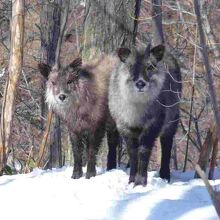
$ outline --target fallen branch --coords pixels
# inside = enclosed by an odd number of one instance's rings
[[[39,154],[36,165],[36,167],[42,167],[41,162],[43,158],[45,151],[46,146],[49,134],[51,124],[52,120],[52,111],[50,111],[48,112],[47,121],[46,130],[45,130],[43,139],[42,140],[40,147]]]
[[[204,182],[208,192],[211,198],[216,211],[220,219],[220,193],[215,191],[214,191],[207,178],[205,173],[197,163],[195,166],[195,168],[197,172]]]

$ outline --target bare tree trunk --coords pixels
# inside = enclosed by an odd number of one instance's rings
[[[206,172],[206,168],[207,168],[210,155],[212,148],[213,142],[212,144],[213,139],[213,135],[215,132],[215,130],[216,128],[214,124],[209,131],[208,131],[203,145],[201,149],[199,157],[198,164],[204,172]],[[197,172],[195,174],[195,178],[199,178],[199,176]]]
[[[196,61],[196,57],[197,49],[195,45],[194,50],[193,67],[192,85],[191,97],[190,102],[190,108],[189,117],[188,126],[187,139],[185,155],[183,170],[184,173],[186,170],[188,158],[189,145],[190,137],[191,127],[192,119],[193,107],[194,101],[195,85],[195,71]],[[196,30],[196,44],[197,42],[197,28]]]
[[[201,52],[203,57],[205,67],[207,75],[207,80],[209,88],[210,96],[212,103],[215,119],[215,123],[217,124],[212,125],[212,127],[209,132],[212,134],[210,142],[212,141],[212,145],[209,145],[211,148],[215,142],[216,144],[216,139],[219,139],[220,137],[220,122],[219,105],[218,107],[219,100],[217,100],[216,92],[214,86],[214,84],[211,73],[211,67],[209,63],[207,48],[206,42],[205,40],[205,36],[202,25],[201,8],[200,3],[197,1],[199,0],[194,0],[195,13],[196,13],[197,20],[200,37]],[[214,53],[217,57],[219,56],[219,52],[218,51]],[[206,20],[206,24],[205,22],[206,26],[208,22],[208,19],[204,19]],[[219,84],[218,82],[217,86],[218,90],[220,86]],[[211,150],[212,149],[208,150],[211,151]]]
[[[50,3],[48,1],[47,3],[43,2],[43,8],[41,14],[41,44],[42,58],[42,62],[49,64],[51,66],[55,65],[60,66],[60,57],[61,45],[63,40],[64,30],[65,30],[68,13],[69,5],[69,0],[56,0]],[[51,126],[52,128],[50,144],[50,158],[48,166],[49,168],[56,167],[62,167],[61,135],[60,120],[58,116],[54,115],[54,119]],[[45,89],[45,82],[43,82],[43,86]],[[45,105],[43,100],[42,105]]]
[[[172,151],[173,155],[172,155],[174,168],[176,170],[178,170],[178,166],[177,151],[177,147],[176,142],[174,142],[173,147],[173,153]]]
[[[59,37],[60,31],[60,15],[59,0],[57,0],[51,3],[42,1],[43,7],[40,15],[41,29],[41,62],[46,63],[52,66],[55,64],[56,54],[57,45]],[[62,136],[58,132],[57,135],[52,132],[53,135],[50,136],[50,145],[49,154],[50,158],[49,163],[49,168],[53,167],[53,164],[57,164],[56,161],[59,161],[59,157],[57,158],[51,158],[52,152],[53,150],[56,151],[56,149],[60,149],[62,147],[58,145],[53,145],[54,134],[58,138]],[[41,102],[42,108],[42,115],[45,119],[45,112],[46,110],[44,94],[42,94]],[[44,92],[45,89],[45,80],[43,78],[42,86]],[[55,120],[54,119],[51,126],[52,128],[56,127]],[[56,141],[55,143],[61,143],[60,141]],[[56,129],[56,131],[60,132],[60,130]],[[54,162],[50,161],[53,160]]]
[[[162,18],[162,0],[152,0],[152,20],[153,38],[153,45],[156,45],[154,46],[161,44],[165,42],[164,37],[163,31]]]
[[[218,138],[220,138],[220,114],[219,114],[217,101],[215,88],[214,87],[214,83],[212,77],[211,71],[211,67],[209,61],[206,42],[205,39],[205,37],[202,25],[201,14],[200,9],[200,5],[198,0],[194,0],[195,13],[196,13],[197,20],[200,38],[200,42],[202,57],[203,55],[204,64],[206,71],[206,75],[209,88],[210,96],[212,103],[212,105],[216,122],[217,126],[217,130]]]
[[[62,152],[61,133],[60,122],[60,118],[54,114],[54,118],[52,126],[53,126],[51,131],[50,134],[51,135],[50,142],[50,150],[49,161],[47,167],[48,168],[53,168],[62,167]]]
[[[7,159],[7,152],[10,145],[11,138],[13,117],[14,109],[14,103],[16,96],[17,85],[21,74],[23,61],[23,51],[24,29],[24,0],[14,0],[12,4],[11,32],[11,50],[9,67],[8,72],[8,79],[5,88],[3,100],[2,112],[1,117],[0,150],[0,173],[2,173]]]
[[[135,23],[133,18],[140,13],[136,12],[135,14],[135,8],[137,1],[133,0],[86,0],[86,13],[84,25],[84,42],[82,54],[84,59],[90,60],[94,55],[98,55],[104,53],[109,53],[115,51],[117,47],[125,46],[129,47],[133,44],[136,34],[136,30]]]
[[[209,22],[207,14],[207,5],[206,5],[204,0],[201,1],[201,6],[202,14],[201,14],[205,32],[209,42],[210,47],[212,50],[214,54],[215,58],[214,57],[216,68],[214,66],[214,70],[215,69],[219,68],[220,62],[220,49],[217,43],[216,37],[213,32],[212,28]],[[213,179],[214,173],[214,168],[216,164],[216,160],[218,149],[218,140],[216,123],[214,121],[213,123],[207,132],[211,134],[210,139],[209,147],[212,148],[209,150],[211,153],[211,149],[212,149],[212,157],[210,165],[209,178],[209,179]],[[217,97],[218,109],[220,109],[220,84],[219,80],[216,80],[215,82],[217,94]],[[207,162],[211,154],[206,154],[207,160]],[[198,164],[201,166],[202,168],[202,164]]]
[[[212,155],[211,159],[209,172],[208,177],[208,179],[212,180],[214,177],[214,172],[216,164],[216,162],[218,151],[218,138],[216,138],[214,143],[213,144]],[[215,133],[216,135],[216,132]]]
[[[208,8],[207,7],[207,1],[203,0],[200,0],[201,8],[202,13],[201,14],[202,21],[204,28],[205,33],[208,39],[210,48],[212,49],[215,56],[215,62],[217,62],[220,66],[220,48],[218,44],[217,43],[217,38],[214,34],[213,30],[209,22],[208,16],[207,13]]]
[[[133,33],[132,32],[133,40],[133,45],[137,44],[136,43],[136,37],[138,32],[138,28],[139,18],[141,10],[141,6],[142,0],[136,0],[135,8],[135,12],[134,17],[135,18],[134,22]]]
[[[44,136],[40,146],[39,155],[38,154],[37,165],[35,166],[39,167],[43,167],[44,165],[43,163],[42,165],[42,160],[45,153],[45,150],[49,134],[52,118],[52,114],[53,115],[51,111],[48,114],[47,122],[47,126],[46,127]]]
[[[70,0],[60,0],[59,8],[60,24],[60,31],[58,39],[56,51],[55,64],[56,65],[59,67],[60,65],[60,60],[61,46],[63,41],[64,35],[65,30],[68,17],[69,9]]]
[[[50,151],[50,153],[49,168],[56,167],[62,167],[63,164],[62,159],[62,150],[61,135],[60,118],[56,115],[55,114],[53,128],[51,132]],[[69,0],[60,0],[58,5],[60,25],[59,26],[60,29],[58,38],[56,51],[55,54],[55,64],[59,69],[60,64],[60,60],[61,46],[63,41],[64,33],[66,27],[66,23],[68,18],[69,2]]]

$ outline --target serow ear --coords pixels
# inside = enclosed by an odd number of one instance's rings
[[[39,63],[38,66],[38,68],[41,74],[47,79],[48,79],[49,74],[51,70],[51,67],[47,64],[43,63]]]
[[[122,62],[125,62],[126,60],[129,56],[131,52],[130,49],[126,48],[118,48],[117,51],[118,56]]]
[[[162,59],[164,55],[165,50],[165,46],[161,44],[162,45],[159,45],[151,49],[151,52],[156,59],[158,61],[162,60]]]
[[[82,65],[82,59],[83,58],[79,57],[77,58],[70,63],[69,66],[70,68],[75,69],[79,69]]]

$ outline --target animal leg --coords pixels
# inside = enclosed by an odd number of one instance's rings
[[[150,157],[151,153],[151,149],[144,146],[140,146],[139,148],[138,146],[138,164],[137,173],[135,177],[135,185],[141,185],[146,186],[147,182],[147,171]]]
[[[108,148],[109,152],[108,150],[107,163],[107,170],[115,169],[116,167],[117,150],[117,146],[119,142],[119,134],[116,128],[114,128],[110,130],[107,130],[107,136]]]
[[[77,137],[79,136],[73,135],[75,136],[71,135],[70,134],[70,138],[72,146],[74,161],[74,165],[72,177],[73,179],[77,179],[81,177],[82,177],[83,173],[82,168],[82,158],[83,144],[81,138]]]
[[[90,134],[89,136],[88,143],[88,149],[87,156],[88,160],[87,169],[86,178],[89,179],[91,177],[96,176],[96,156],[97,156],[100,144],[104,135],[104,128],[100,128],[96,133],[95,131],[95,135]]]
[[[160,139],[162,151],[161,164],[160,172],[160,177],[163,179],[167,179],[169,183],[170,179],[170,166],[171,152],[173,143],[173,139],[177,129],[178,123],[178,122],[176,119],[175,123],[171,124],[173,125],[168,128],[170,129],[165,130],[163,134],[161,135]]]
[[[173,141],[173,136],[161,136],[160,139],[162,150],[161,164],[160,173],[160,177],[163,179],[167,179],[169,183],[170,179],[170,164],[171,152]]]
[[[124,138],[126,143],[129,156],[130,170],[129,183],[131,183],[135,181],[135,176],[137,172],[137,165],[138,159],[137,154],[138,140],[134,138],[130,138],[126,137],[127,138]]]
[[[151,154],[151,151],[154,144],[154,142],[159,132],[160,128],[159,126],[154,127],[153,125],[151,128],[146,131],[143,131],[139,139],[138,156],[138,166],[137,173],[135,179],[135,185],[141,185],[146,186],[147,182],[147,174],[148,166]]]

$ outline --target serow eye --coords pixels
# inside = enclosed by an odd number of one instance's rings
[[[56,85],[55,81],[51,81],[52,85]]]
[[[74,82],[72,81],[74,80],[68,80],[67,83],[68,85]]]

